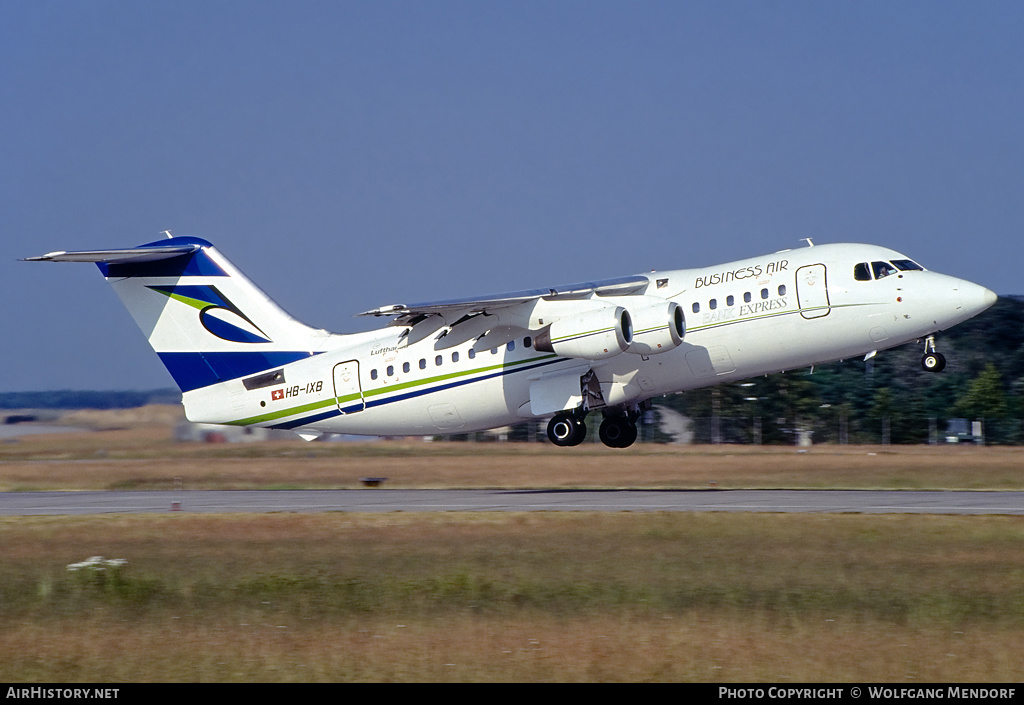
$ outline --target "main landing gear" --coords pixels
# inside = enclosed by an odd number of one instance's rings
[[[624,415],[605,416],[599,428],[599,437],[606,446],[613,448],[625,448],[633,444],[637,438],[638,432],[635,421]]]
[[[626,412],[606,415],[599,428],[599,437],[606,446],[613,448],[627,448],[636,441],[638,434],[636,423],[639,414]],[[548,422],[547,433],[549,440],[556,445],[561,447],[574,446],[582,443],[586,436],[585,413],[559,413]]]
[[[934,336],[928,336],[925,343],[925,353],[921,362],[922,367],[925,371],[932,372],[939,372],[943,370],[947,364],[944,356],[936,350]]]
[[[585,422],[585,414],[563,413],[555,416],[548,422],[547,434],[550,441],[558,446],[563,447],[579,445],[586,438],[587,428]]]

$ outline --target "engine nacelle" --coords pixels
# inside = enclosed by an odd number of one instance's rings
[[[544,330],[535,336],[534,348],[543,352],[551,352],[563,357],[593,360],[605,359],[620,354],[628,349],[633,340],[633,325],[630,313],[622,306],[605,306],[566,315],[553,322]]]
[[[645,355],[659,354],[674,349],[682,343],[685,332],[685,320],[682,308],[675,301],[662,301],[656,304],[636,309],[631,308],[630,312],[633,322],[633,341],[625,352]]]

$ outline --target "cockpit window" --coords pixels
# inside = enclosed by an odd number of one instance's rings
[[[875,279],[881,279],[892,274],[896,274],[898,270],[888,262],[877,261],[872,263],[872,269]]]
[[[906,259],[897,259],[890,262],[877,261],[870,263],[860,263],[855,265],[854,270],[854,279],[857,281],[869,281],[873,279],[881,279],[891,275],[903,271],[924,271],[924,268],[912,260]]]
[[[892,260],[892,264],[901,271],[907,271],[916,270],[923,271],[924,268],[912,260],[906,259],[900,260]]]

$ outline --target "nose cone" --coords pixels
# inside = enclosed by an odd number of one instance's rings
[[[970,316],[976,315],[992,306],[997,301],[997,295],[989,289],[965,280],[960,280],[958,286],[961,302],[961,309]]]

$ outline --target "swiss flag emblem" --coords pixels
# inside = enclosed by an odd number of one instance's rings
[[[281,389],[277,390],[272,390],[272,400],[280,400],[284,398],[284,391]]]

